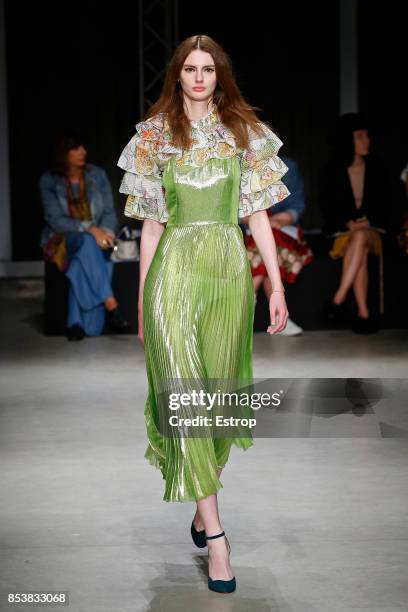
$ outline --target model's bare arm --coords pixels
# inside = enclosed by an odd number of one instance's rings
[[[281,331],[285,328],[288,316],[288,312],[284,295],[284,289],[280,274],[275,241],[266,210],[260,210],[249,216],[248,222],[250,229],[267,271],[272,284],[273,292],[270,299],[270,308],[271,324],[266,331],[271,334]],[[276,314],[279,318],[278,326],[276,325]]]
[[[161,236],[164,230],[164,224],[152,219],[144,219],[142,227],[141,239],[140,243],[139,282],[138,307],[138,336],[140,341],[144,344],[143,321],[143,294],[145,279],[158,245]]]

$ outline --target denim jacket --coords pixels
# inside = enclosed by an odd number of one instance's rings
[[[82,220],[74,219],[69,215],[65,181],[63,177],[48,171],[42,174],[39,181],[39,187],[45,218],[45,225],[41,233],[40,245],[46,244],[53,233],[62,233],[80,231],[86,231],[91,224],[116,232],[118,225],[117,217],[114,208],[111,186],[105,170],[97,166],[88,164],[88,168],[85,172],[85,187],[91,210],[92,220]]]
[[[304,191],[304,182],[297,163],[296,161],[282,154],[281,158],[288,167],[290,169],[282,179],[290,191],[290,195],[281,202],[278,203],[273,206],[273,213],[288,212],[293,216],[293,224],[296,225],[303,213],[305,208]]]

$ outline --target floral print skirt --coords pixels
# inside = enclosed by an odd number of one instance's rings
[[[289,283],[294,283],[302,268],[313,260],[313,254],[309,246],[305,240],[302,228],[298,225],[298,239],[294,238],[278,228],[272,228],[273,233],[277,249],[278,260],[282,281]],[[267,271],[252,235],[244,233],[244,241],[250,263],[252,277],[259,276],[268,276]]]

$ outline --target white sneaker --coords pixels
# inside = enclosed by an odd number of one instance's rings
[[[281,335],[292,336],[301,334],[303,332],[303,328],[302,328],[295,323],[289,318],[288,317],[286,326],[284,330],[277,333]]]

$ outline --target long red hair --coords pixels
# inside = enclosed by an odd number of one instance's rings
[[[145,118],[148,119],[161,112],[166,113],[175,146],[186,148],[190,147],[190,133],[191,127],[183,106],[183,91],[178,80],[186,59],[192,50],[198,49],[210,54],[214,61],[217,80],[217,85],[213,95],[213,100],[216,105],[221,122],[230,129],[236,139],[238,146],[248,148],[248,126],[254,130],[257,134],[262,135],[262,130],[259,126],[259,119],[256,113],[257,108],[250,105],[243,97],[236,83],[230,58],[218,43],[208,36],[204,35],[195,35],[184,40],[177,47],[169,63],[164,83],[160,97],[150,108]]]

